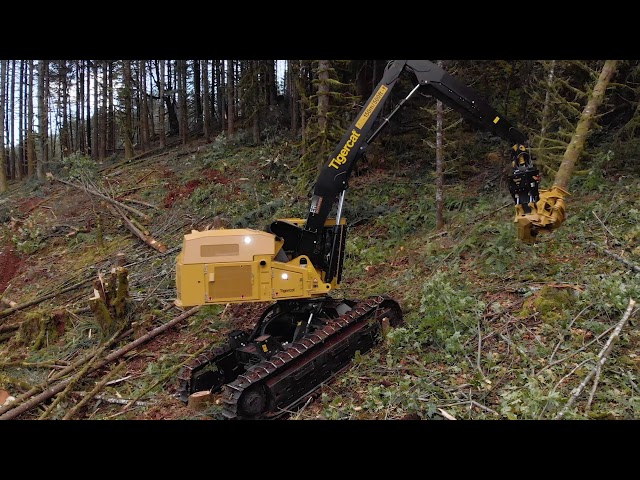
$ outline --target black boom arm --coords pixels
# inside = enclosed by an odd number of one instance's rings
[[[527,141],[526,137],[472,90],[457,80],[434,63],[427,60],[396,60],[388,63],[380,81],[322,168],[314,188],[306,224],[299,229],[281,222],[274,222],[270,230],[285,239],[285,249],[295,255],[307,254],[316,265],[326,262],[329,270],[327,282],[338,273],[331,265],[336,264],[338,260],[323,258],[327,256],[335,257],[333,252],[326,253],[326,243],[320,239],[326,221],[336,201],[339,200],[337,219],[339,223],[344,195],[352,171],[368,145],[388,123],[390,119],[418,89],[445,103],[482,129],[487,130],[514,144],[514,168],[528,171],[521,183],[523,192],[511,192],[518,204],[518,197],[532,188],[530,178],[537,170],[533,169],[525,146]],[[381,123],[376,130],[370,133],[385,103],[402,72],[412,73],[418,82],[410,92]],[[530,197],[537,197],[537,182],[535,192],[528,192]]]

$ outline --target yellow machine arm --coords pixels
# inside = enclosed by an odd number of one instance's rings
[[[566,217],[564,197],[569,195],[568,191],[557,185],[547,190],[540,190],[539,200],[534,203],[529,203],[530,212],[528,214],[521,204],[515,206],[516,212],[514,220],[516,224],[518,238],[523,241],[529,243],[533,242],[539,233],[547,233],[559,227],[564,221]]]

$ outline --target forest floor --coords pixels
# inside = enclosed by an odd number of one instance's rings
[[[616,337],[611,337],[632,298],[640,300],[640,249],[640,199],[631,195],[640,185],[637,175],[608,176],[601,171],[578,181],[567,200],[569,217],[562,228],[531,245],[519,244],[512,221],[513,208],[499,167],[481,161],[466,182],[448,184],[446,194],[446,231],[436,231],[431,168],[397,163],[393,168],[369,168],[352,178],[345,215],[351,225],[341,294],[352,299],[383,293],[399,300],[407,325],[391,332],[383,344],[354,361],[346,371],[321,387],[305,406],[285,419],[556,419],[568,401],[572,401],[565,418],[640,418],[638,308]],[[164,420],[220,418],[217,406],[194,412],[175,396],[181,366],[209,346],[221,342],[230,330],[249,327],[268,304],[210,305],[90,373],[81,367],[100,359],[104,328],[90,307],[96,281],[105,283],[118,264],[125,266],[128,277],[128,330],[107,350],[112,352],[184,313],[175,304],[175,262],[184,234],[222,224],[262,229],[275,218],[306,217],[309,196],[296,190],[289,176],[297,152],[287,141],[257,148],[218,140],[198,140],[125,161],[119,157],[96,167],[78,157],[43,183],[33,180],[12,184],[0,201],[0,392],[18,399],[0,410],[16,419],[99,419]],[[91,190],[132,208],[120,211],[137,222],[156,242],[155,247],[133,235],[120,214]],[[68,386],[59,393],[15,414],[32,389],[41,390],[67,378]],[[603,367],[580,396],[572,400],[573,391],[594,369],[609,339],[612,344]]]

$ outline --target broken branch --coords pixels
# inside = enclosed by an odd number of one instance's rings
[[[627,322],[636,303],[634,299],[630,299],[626,310],[623,316],[616,326],[604,347],[598,354],[596,366],[587,376],[573,392],[573,393],[569,400],[555,418],[556,420],[562,418],[575,402],[588,383],[599,371],[606,361],[609,354],[612,349],[613,342],[619,335],[622,329]]]
[[[35,387],[26,393],[22,395],[14,402],[8,406],[0,408],[0,420],[12,419],[25,412],[42,402],[52,397],[65,388],[73,379],[68,378],[53,386],[48,388],[49,382],[44,386]],[[121,357],[126,353],[167,330],[187,318],[196,313],[200,308],[200,306],[195,306],[163,325],[106,356],[103,360],[93,367],[91,371],[94,371]],[[53,376],[51,380],[57,380],[91,359],[87,356],[66,369]],[[108,342],[103,345],[94,356],[98,355],[116,340],[119,334],[117,334]],[[31,400],[25,401],[15,406],[15,404],[32,396]],[[41,394],[35,395],[39,390],[44,390]]]
[[[167,246],[162,243],[157,241],[152,237],[140,231],[126,215],[116,207],[108,206],[111,212],[116,216],[120,216],[123,220],[127,228],[136,236],[150,246],[161,253],[165,253],[167,250]]]
[[[126,363],[121,363],[114,368],[99,382],[96,385],[89,393],[85,395],[81,401],[67,412],[62,418],[62,420],[68,420],[72,419],[74,415],[96,395],[109,381],[109,380],[115,376],[115,374],[122,370]]]
[[[80,282],[52,293],[43,296],[28,302],[24,304],[0,311],[0,325],[6,320],[2,320],[2,319],[18,311],[37,304],[52,298],[56,296],[76,289],[82,286],[91,281],[91,279],[87,279]]]
[[[54,177],[51,173],[47,173],[47,177],[69,186],[82,190],[88,193],[104,200],[110,203],[126,210],[144,219],[145,220],[149,220],[149,216],[138,210],[132,207],[122,203],[108,196],[101,193],[94,189],[81,185],[70,182]]]
[[[604,248],[594,243],[589,241],[588,244],[597,249],[602,251],[606,254],[619,261],[626,265],[636,272],[640,272],[640,266],[634,264],[611,251]]]

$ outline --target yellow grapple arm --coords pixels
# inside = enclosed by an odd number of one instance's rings
[[[559,227],[564,221],[566,217],[564,197],[570,194],[560,186],[554,186],[547,190],[540,190],[540,197],[538,201],[534,203],[529,203],[530,213],[526,213],[522,205],[515,205],[516,212],[514,221],[517,225],[517,234],[519,239],[525,242],[530,243],[534,241],[536,236],[540,233],[547,233]]]

